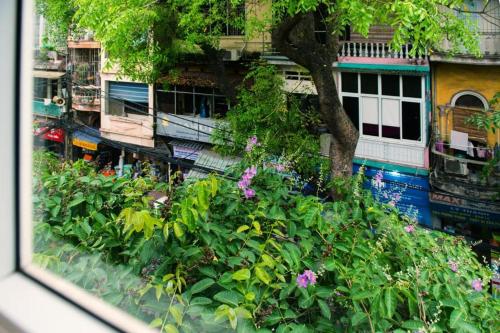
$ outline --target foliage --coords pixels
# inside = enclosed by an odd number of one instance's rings
[[[489,102],[490,110],[485,110],[480,114],[475,115],[470,117],[467,121],[468,123],[473,125],[480,129],[487,131],[491,130],[494,134],[500,127],[500,107],[499,102],[500,96],[500,92],[497,92],[494,96]]]
[[[215,332],[235,329],[239,332],[334,332],[357,331],[494,332],[499,330],[498,313],[500,304],[481,288],[488,285],[492,273],[480,264],[464,240],[436,232],[425,231],[412,225],[391,206],[379,204],[361,185],[362,174],[351,180],[342,180],[342,190],[347,200],[323,203],[318,198],[292,193],[288,184],[276,170],[259,165],[246,171],[252,174],[251,185],[256,195],[248,199],[232,179],[211,175],[207,179],[186,182],[175,190],[170,209],[160,210],[144,203],[143,195],[153,187],[163,186],[146,177],[135,180],[96,175],[92,167],[80,162],[60,166],[52,163],[35,176],[35,258],[40,263],[167,332]],[[244,169],[242,164],[231,177],[239,177]],[[138,277],[126,278],[134,272]]]
[[[319,140],[317,135],[312,134],[312,130],[320,124],[316,113],[311,105],[303,107],[299,98],[283,91],[283,79],[279,76],[275,67],[255,64],[247,75],[245,81],[242,85],[238,97],[239,103],[229,111],[223,122],[218,123],[218,127],[212,137],[218,151],[224,154],[243,155],[247,146],[247,141],[249,137],[255,136],[259,141],[253,154],[276,157],[282,164],[306,177],[310,177],[316,174],[319,167],[328,168],[326,160],[321,158]]]

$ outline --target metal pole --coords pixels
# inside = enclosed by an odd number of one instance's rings
[[[72,73],[71,68],[66,75],[68,76],[67,81],[67,87],[68,97],[66,103],[66,116],[65,114],[67,126],[64,127],[66,128],[65,135],[65,139],[64,154],[66,160],[73,160],[73,156],[72,133],[73,118],[72,101],[72,89],[73,91],[72,82]]]

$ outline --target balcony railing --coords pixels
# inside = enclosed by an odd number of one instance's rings
[[[56,105],[51,102],[47,105],[42,101],[34,100],[33,103],[33,114],[40,116],[52,117],[56,117],[56,118],[60,117],[62,113],[63,107],[59,106]]]
[[[389,44],[376,42],[357,42],[343,41],[337,56],[342,57],[357,57],[380,58],[407,59],[424,59],[428,54],[416,54],[415,56],[411,56],[412,45],[407,44],[402,46],[401,50],[394,50],[390,48]]]

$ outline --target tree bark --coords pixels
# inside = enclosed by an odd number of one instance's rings
[[[279,52],[308,70],[311,75],[319,97],[319,111],[321,119],[325,123],[332,138],[329,151],[331,162],[331,176],[345,178],[352,175],[352,165],[359,134],[343,108],[338,94],[333,74],[332,66],[337,57],[338,47],[338,34],[334,33],[339,30],[332,21],[327,24],[327,34],[326,43],[322,43],[316,40],[314,29],[314,14],[298,14],[292,17],[286,18],[273,31],[273,43]]]

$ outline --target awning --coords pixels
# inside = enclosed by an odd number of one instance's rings
[[[33,77],[37,78],[56,79],[57,79],[65,75],[66,74],[65,72],[51,71],[42,71],[36,70],[34,71],[33,72]]]
[[[208,149],[203,149],[200,153],[194,164],[196,166],[202,167],[216,171],[223,172],[228,168],[242,160],[237,157],[222,156]],[[192,169],[188,174],[187,178],[204,178],[209,173],[199,169]]]
[[[88,129],[84,129],[86,130],[77,131],[73,133],[73,145],[86,149],[96,151],[98,145],[101,141],[100,134],[98,130]]]
[[[148,103],[148,93],[149,89],[147,84],[136,83],[124,82],[109,82],[109,97],[114,99],[125,100],[130,102],[141,103]]]
[[[46,140],[48,140],[63,143],[64,141],[64,130],[60,128],[41,127],[35,130],[34,131],[34,135]]]
[[[187,141],[177,140],[173,140],[168,143],[173,146],[173,156],[177,158],[188,159],[193,161],[197,160],[199,156],[201,151],[207,146],[200,143]]]

